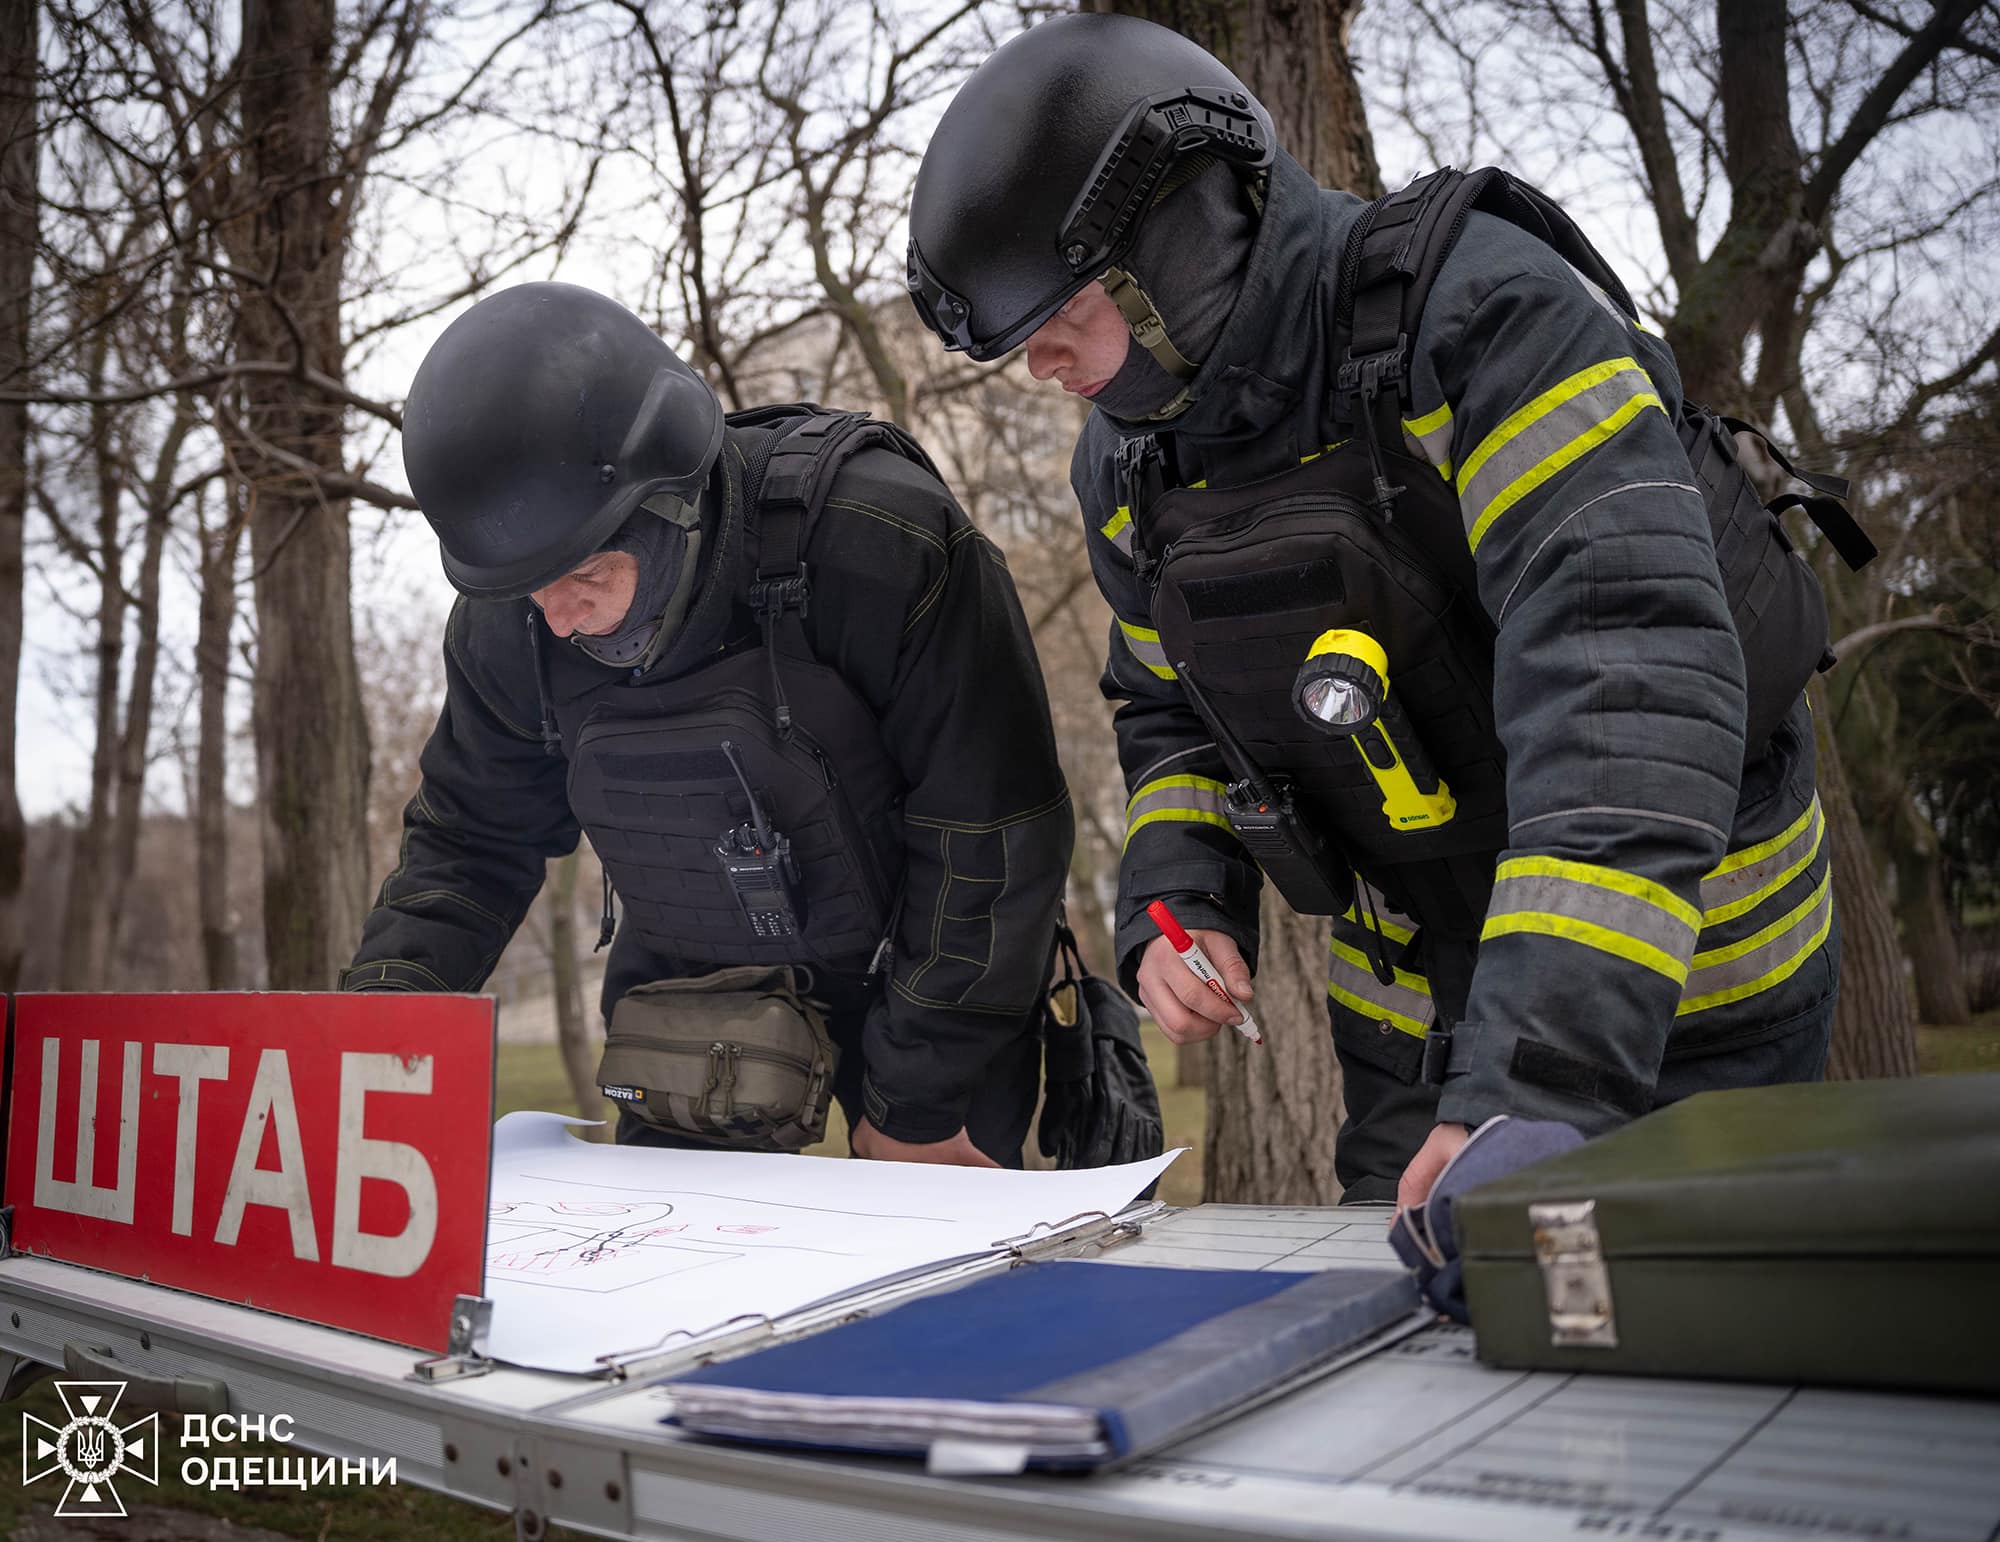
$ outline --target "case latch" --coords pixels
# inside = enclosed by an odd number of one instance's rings
[[[1594,1201],[1538,1204],[1528,1206],[1537,1258],[1546,1293],[1552,1345],[1613,1347],[1617,1346],[1613,1301],[1594,1214]]]

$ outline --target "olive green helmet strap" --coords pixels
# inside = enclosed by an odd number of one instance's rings
[[[640,507],[683,529],[687,534],[679,577],[653,636],[636,667],[643,670],[651,667],[677,637],[693,600],[698,583],[702,545],[702,529],[700,517],[700,494],[690,501],[664,492],[646,500]]]
[[[1130,272],[1116,267],[1105,270],[1100,281],[1125,320],[1132,335],[1168,373],[1184,381],[1195,376],[1196,366],[1183,356],[1169,338],[1156,308]]]

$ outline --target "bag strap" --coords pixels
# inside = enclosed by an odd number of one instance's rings
[[[838,469],[855,454],[872,447],[886,448],[913,462],[941,482],[936,466],[912,437],[895,425],[874,420],[862,412],[828,410],[810,402],[759,408],[728,415],[730,426],[766,430],[750,464],[746,500],[753,512],[754,559],[744,597],[758,619],[770,657],[775,722],[781,736],[790,737],[793,718],[777,671],[777,639],[781,631],[801,657],[813,657],[802,623],[811,602],[811,576],[803,554]]]
[[[1851,488],[1848,480],[1834,475],[1797,469],[1759,427],[1734,417],[1717,414],[1714,420],[1730,433],[1746,433],[1758,439],[1771,459],[1789,477],[1815,490],[1810,496],[1786,492],[1770,500],[1767,506],[1775,513],[1794,507],[1802,509],[1852,571],[1858,571],[1879,554],[1876,546],[1844,503]]]

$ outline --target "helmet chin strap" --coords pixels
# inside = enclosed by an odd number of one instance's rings
[[[1155,304],[1127,269],[1107,268],[1101,278],[1103,288],[1121,313],[1134,339],[1170,374],[1183,381],[1193,379],[1198,367],[1186,358],[1171,341]]]

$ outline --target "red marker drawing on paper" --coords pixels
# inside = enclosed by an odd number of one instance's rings
[[[1241,1014],[1241,1021],[1233,1025],[1239,1033],[1259,1046],[1263,1042],[1261,1030],[1251,1015],[1228,991],[1215,967],[1163,901],[1155,900],[1148,905],[1147,912],[1190,972],[1227,1005]]]

